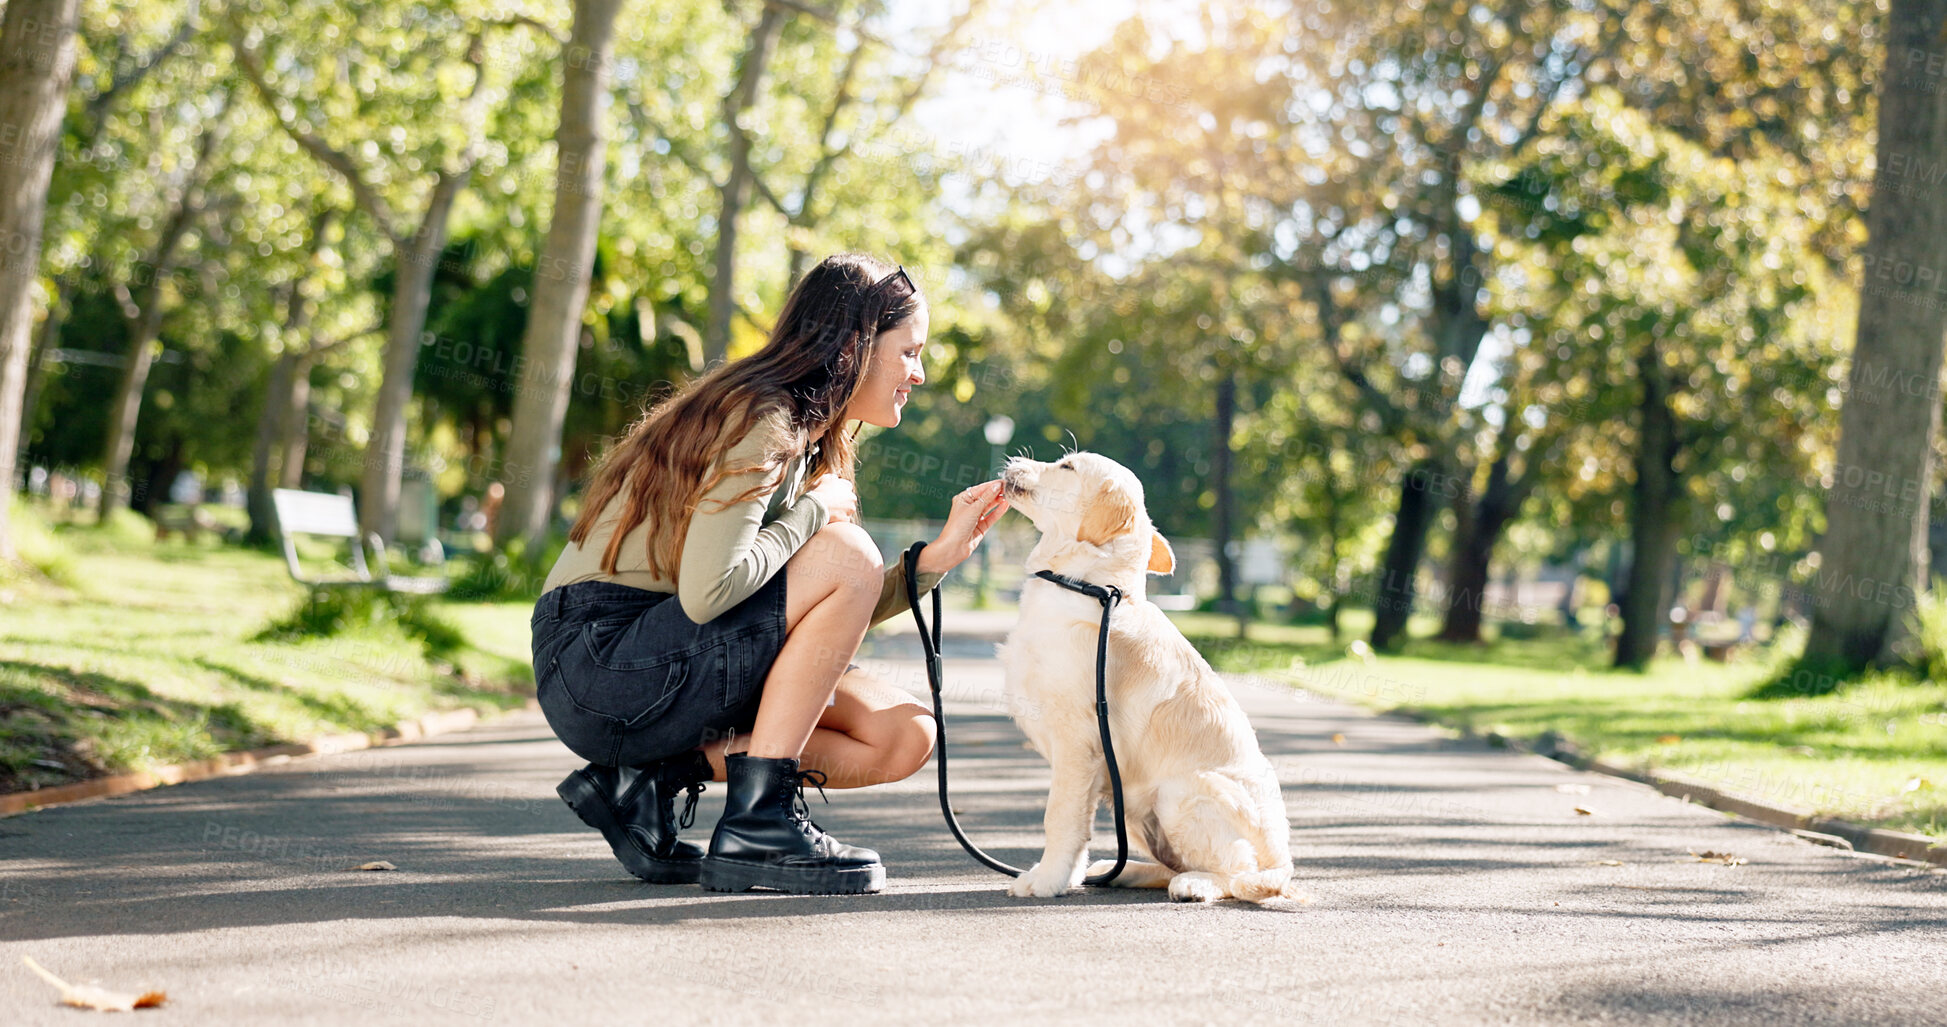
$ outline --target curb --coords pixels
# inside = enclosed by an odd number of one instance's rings
[[[1461,734],[1483,739],[1493,745],[1544,756],[1580,769],[1646,784],[1664,794],[1790,832],[1810,842],[1848,850],[1947,867],[1947,845],[1923,835],[1887,830],[1818,815],[1812,811],[1772,805],[1669,772],[1637,770],[1589,757],[1572,743],[1549,732],[1531,741],[1514,738],[1493,731],[1482,735],[1460,728]]]
[[[425,714],[373,732],[354,732],[326,735],[307,740],[229,753],[208,759],[92,779],[59,786],[0,795],[0,819],[56,805],[108,797],[211,778],[242,775],[300,757],[326,755],[413,742],[436,736],[466,730],[498,717],[484,717],[471,707]],[[521,709],[539,709],[534,699],[529,697]]]

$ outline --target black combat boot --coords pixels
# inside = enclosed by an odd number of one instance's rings
[[[759,758],[737,753],[726,757],[726,809],[714,832],[708,855],[703,861],[701,885],[712,891],[742,891],[759,886],[795,894],[853,894],[877,892],[883,887],[884,869],[875,851],[842,844],[811,822],[802,793],[806,781],[822,789],[824,774],[815,770],[802,770],[794,758]]]
[[[608,767],[590,764],[568,776],[556,789],[561,798],[590,826],[602,832],[620,863],[635,876],[650,883],[692,883],[698,880],[704,851],[700,846],[677,839],[678,828],[692,825],[698,797],[714,773],[701,750],[693,750],[642,768]],[[688,793],[680,823],[674,813],[675,794],[686,789]]]

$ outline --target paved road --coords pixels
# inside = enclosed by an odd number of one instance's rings
[[[135,1015],[141,1024],[804,1023],[1612,1023],[1947,1024],[1947,876],[1829,850],[1544,759],[1444,739],[1434,730],[1244,679],[1233,683],[1285,782],[1300,876],[1316,901],[1289,909],[1172,905],[1152,891],[1017,901],[959,851],[938,820],[930,768],[906,782],[833,796],[815,815],[841,838],[878,848],[890,866],[887,892],[869,897],[728,896],[634,882],[551,792],[576,762],[533,713],[427,743],[290,763],[267,771],[0,820],[0,1024],[77,1024],[20,962],[24,954],[72,980],[169,991],[168,1007]],[[999,712],[993,661],[951,662],[957,805],[979,840],[1020,863],[1037,842],[1045,767]],[[876,667],[920,690],[917,663],[875,662]],[[1731,852],[1746,865],[1699,863],[1689,852]],[[382,858],[398,873],[353,873],[345,868]],[[710,789],[698,825],[713,823],[721,788]]]

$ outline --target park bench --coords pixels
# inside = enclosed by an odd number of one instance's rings
[[[272,495],[284,552],[293,579],[314,589],[330,586],[369,586],[400,593],[429,594],[444,592],[450,582],[443,576],[401,576],[390,573],[385,546],[377,532],[367,535],[362,546],[353,499],[342,495],[276,488]],[[298,559],[296,538],[300,534],[349,540],[351,577],[333,579],[307,578]],[[364,551],[368,545],[378,572],[373,574]]]

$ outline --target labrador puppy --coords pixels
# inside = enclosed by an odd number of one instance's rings
[[[1012,458],[1001,475],[1009,505],[1028,516],[1042,535],[1028,557],[1019,621],[1000,650],[1011,713],[1032,744],[1051,764],[1052,780],[1045,818],[1046,844],[1041,859],[1008,887],[1013,896],[1055,897],[1078,889],[1086,875],[1105,872],[1112,860],[1088,865],[1087,850],[1095,809],[1111,797],[1094,708],[1094,674],[1101,608],[1097,600],[1032,575],[1041,569],[1123,591],[1111,619],[1105,668],[1111,735],[1123,786],[1132,859],[1112,884],[1121,887],[1165,887],[1177,901],[1294,898],[1288,821],[1276,773],[1258,748],[1253,729],[1223,681],[1159,608],[1145,598],[1145,574],[1172,572],[1174,553],[1146,516],[1140,482],[1127,468],[1097,454],[1078,451],[1053,464]]]

